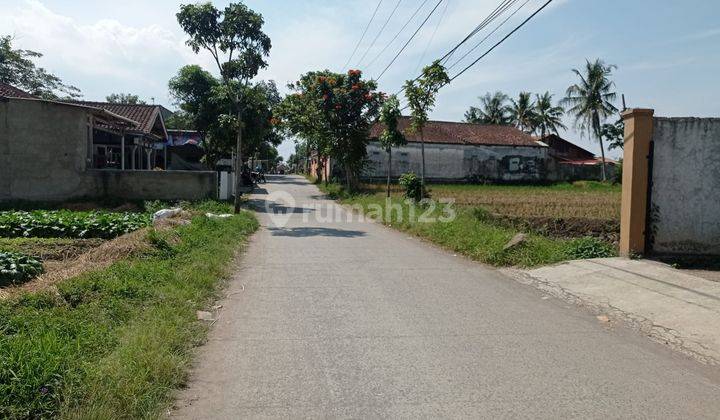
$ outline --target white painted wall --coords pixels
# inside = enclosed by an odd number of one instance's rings
[[[548,151],[547,147],[509,146],[486,146],[425,143],[426,178],[437,180],[461,180],[475,176],[490,180],[513,181],[533,181],[545,179],[545,172],[547,167]],[[420,175],[421,167],[421,148],[419,143],[410,143],[404,147],[392,149],[392,177],[396,178],[402,174],[412,171]],[[369,161],[364,175],[371,178],[383,178],[387,176],[388,153],[375,142],[368,144],[367,152]]]

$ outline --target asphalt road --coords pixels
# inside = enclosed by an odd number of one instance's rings
[[[347,211],[321,198],[317,189],[300,177],[286,176],[273,178],[254,199],[263,228],[255,235],[223,301],[223,308],[206,345],[200,348],[189,387],[181,393],[172,416],[178,418],[579,418],[720,418],[720,376],[718,370],[700,364],[623,328],[609,328],[590,314],[506,277],[501,273],[439,249],[375,223],[347,222]],[[271,213],[286,209],[289,219],[286,226],[275,226]],[[269,199],[278,201],[269,213],[263,204]],[[278,191],[287,191],[293,200],[275,197]],[[321,204],[323,209],[306,209]]]

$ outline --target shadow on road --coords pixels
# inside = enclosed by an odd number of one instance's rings
[[[329,237],[352,238],[361,237],[366,235],[366,233],[361,231],[346,230],[330,228],[312,227],[295,227],[293,228],[267,228],[273,236],[300,237],[311,237],[320,236]]]

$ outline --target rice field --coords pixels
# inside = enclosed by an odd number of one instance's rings
[[[581,182],[546,185],[484,185],[448,184],[428,185],[432,198],[438,200],[453,199],[456,206],[469,207],[482,207],[492,212],[503,216],[523,218],[553,218],[572,219],[576,218],[619,221],[620,215],[621,186],[581,181]],[[364,186],[365,191],[376,194],[385,194],[385,185],[369,184]],[[392,195],[401,195],[402,191],[398,185],[392,185]]]

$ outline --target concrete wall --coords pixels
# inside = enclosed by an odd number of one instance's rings
[[[486,146],[425,143],[426,178],[435,181],[456,181],[469,179],[476,180],[503,181],[507,182],[516,181],[532,182],[545,180],[547,176],[548,149],[544,147],[510,146]],[[419,143],[411,143],[403,147],[392,149],[392,177],[396,178],[402,174],[410,171],[420,174],[421,168],[421,148]],[[371,142],[367,147],[368,163],[364,176],[379,179],[387,176],[388,157],[386,151],[380,148],[378,142]]]
[[[217,192],[217,175],[213,172],[179,171],[144,171],[88,170],[86,166],[88,149],[87,121],[89,111],[83,108],[38,101],[12,99],[6,100],[0,99],[0,201],[22,200],[35,201],[59,201],[73,198],[110,196],[132,199],[197,199],[216,196]]]
[[[131,171],[109,170],[89,170],[86,175],[91,179],[90,195],[116,197],[128,199],[189,200],[208,198],[216,198],[218,189],[217,173],[210,171]]]
[[[87,112],[82,108],[60,105],[38,101],[0,99],[0,200],[22,199],[27,200],[51,200],[80,195],[85,192],[84,179],[78,175],[85,171],[87,155]]]
[[[653,251],[658,253],[703,254],[720,255],[720,119],[678,118],[655,118],[652,137],[654,146],[651,179],[650,225],[648,232]]]

